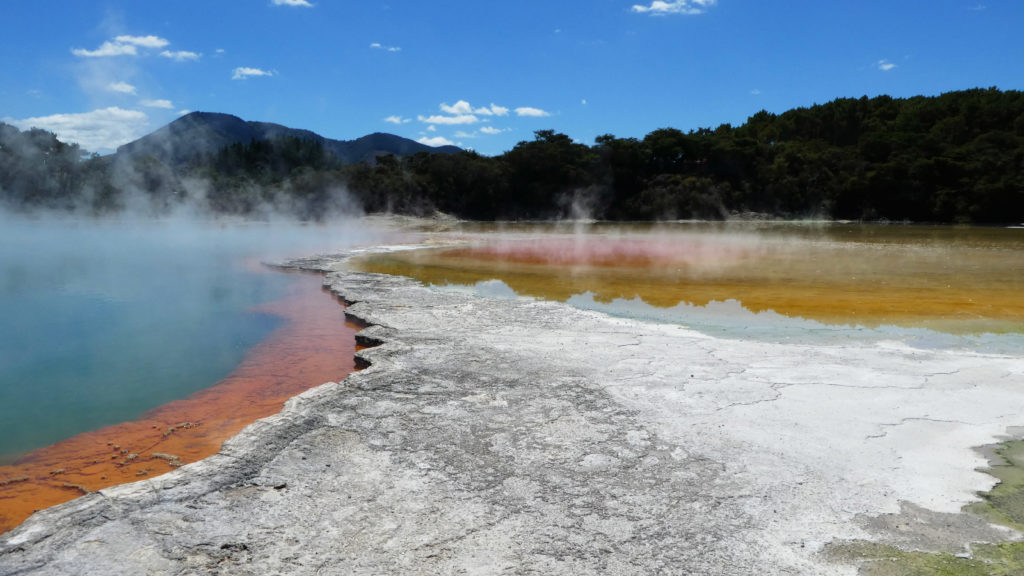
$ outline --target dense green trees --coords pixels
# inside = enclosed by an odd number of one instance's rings
[[[76,194],[80,189],[80,168],[81,152],[78,145],[61,143],[52,133],[37,129],[22,132],[10,125],[0,123],[0,197],[13,205],[31,208],[45,207],[50,208],[69,208],[73,206]]]
[[[1024,96],[1021,92],[978,89],[944,94],[938,97],[838,99],[823,105],[792,110],[778,115],[763,111],[751,116],[745,124],[684,132],[669,127],[653,131],[641,140],[602,135],[589,147],[572,142],[567,136],[549,131],[538,132],[534,141],[522,142],[506,154],[482,161],[493,166],[480,167],[481,158],[466,154],[445,159],[406,159],[400,162],[414,180],[434,180],[438,173],[453,174],[472,164],[473,186],[451,183],[419,190],[429,205],[460,215],[477,218],[546,218],[579,215],[581,206],[590,217],[613,219],[727,218],[738,213],[793,218],[879,219],[942,222],[1000,223],[1024,221]],[[364,196],[389,193],[385,187],[360,189]]]
[[[99,211],[125,206],[126,189],[142,193],[156,206],[170,206],[182,198],[200,199],[215,212],[249,214],[269,205],[303,218],[319,218],[349,197],[365,210],[427,213],[438,210],[473,219],[517,219],[581,217],[612,219],[718,219],[739,215],[794,218],[879,219],[939,222],[1010,223],[1024,222],[1024,92],[975,89],[929,97],[841,99],[776,115],[762,110],[737,127],[726,125],[683,132],[672,128],[657,129],[640,139],[602,135],[590,146],[572,141],[567,135],[544,129],[500,156],[487,157],[471,152],[450,155],[422,153],[406,157],[380,156],[372,163],[342,164],[317,141],[291,138],[235,144],[181,166],[168,166],[150,156],[119,156],[79,160],[80,151],[39,130],[24,132],[0,124],[0,186],[4,200],[15,205],[63,207],[86,204]]]

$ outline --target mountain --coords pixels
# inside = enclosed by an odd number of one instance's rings
[[[212,154],[231,144],[237,143],[248,144],[252,141],[263,141],[286,137],[320,141],[344,163],[350,163],[368,160],[380,155],[391,154],[398,156],[412,155],[421,151],[434,153],[449,154],[460,152],[460,148],[453,146],[432,147],[393,134],[375,133],[353,140],[336,140],[326,138],[309,130],[297,129],[271,123],[247,121],[229,114],[205,112],[192,112],[139,139],[119,147],[117,151],[117,156],[136,156],[151,155],[169,164],[181,164],[198,155]]]

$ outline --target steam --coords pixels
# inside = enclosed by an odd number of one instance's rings
[[[388,234],[366,224],[359,206],[344,187],[317,180],[316,174],[296,169],[294,176],[267,186],[232,177],[229,189],[218,185],[218,177],[194,171],[182,177],[181,164],[144,154],[120,154],[83,161],[80,147],[63,143],[44,130],[21,131],[0,122],[0,318],[4,318],[0,342],[0,463],[28,450],[92,428],[135,417],[141,411],[210,385],[227,373],[279,320],[253,310],[255,306],[283,297],[291,280],[282,274],[266,274],[257,263],[343,251],[356,246],[382,243]],[[177,151],[165,140],[166,158],[179,158],[195,151]],[[74,125],[96,118],[72,118]]]
[[[67,130],[105,134],[103,119],[90,115],[63,115],[16,122],[25,132],[0,122],[0,207],[15,212],[50,212],[78,217],[101,216],[165,218],[181,216],[204,219],[239,216],[260,221],[292,220],[307,221],[327,221],[357,217],[363,214],[360,204],[337,179],[299,168],[282,180],[260,183],[239,175],[223,177],[200,168],[187,169],[188,162],[197,155],[215,153],[206,142],[180,142],[166,129],[152,134],[146,141],[145,148],[84,160],[86,152],[76,144],[64,144],[49,132],[29,126],[42,125],[53,130],[55,124]]]
[[[290,258],[343,251],[354,246],[370,245],[385,241],[390,233],[359,218],[341,217],[317,223],[305,223],[286,218],[270,218],[260,221],[239,218],[199,216],[181,210],[156,218],[144,213],[127,211],[103,217],[84,216],[57,212],[39,212],[29,215],[0,211],[1,272],[6,286],[32,286],[30,278],[67,276],[66,284],[89,268],[109,274],[110,282],[102,280],[111,290],[124,283],[132,283],[148,274],[161,275],[163,268],[169,265],[206,270],[220,266],[236,266],[247,260],[274,263]]]
[[[562,195],[559,202],[566,220],[578,224],[592,223],[596,221],[595,216],[600,210],[602,188],[595,186],[585,188],[577,188],[570,193]]]
[[[112,210],[129,219],[139,216],[155,218],[244,219],[269,222],[286,221],[307,221],[328,222],[336,220],[349,220],[364,215],[361,207],[343,185],[317,186],[294,177],[272,185],[262,185],[247,180],[233,183],[227,189],[220,187],[210,178],[191,176],[180,177],[169,167],[141,169],[129,159],[115,159],[110,170],[110,181],[86,187],[70,209],[71,213],[94,215],[101,211],[96,208],[108,200],[101,195],[105,194],[114,199]]]
[[[204,219],[182,214],[154,218],[129,211],[101,218],[49,211],[29,215],[0,212],[0,315],[4,320],[0,344],[0,464],[24,452],[86,430],[137,417],[140,412],[213,384],[239,363],[246,350],[280,323],[279,319],[258,312],[258,305],[286,297],[293,278],[258,265],[313,254],[333,253],[385,241],[387,235],[357,219],[339,219],[318,223],[302,223],[291,220],[257,221],[224,218]]]
[[[634,268],[647,274],[654,269],[680,276],[697,277],[724,273],[728,269],[747,265],[760,259],[770,252],[777,255],[798,253],[801,245],[793,241],[766,237],[749,228],[730,230],[728,225],[689,225],[683,230],[677,225],[648,225],[644,226],[608,225],[586,220],[556,222],[548,226],[534,226],[531,231],[517,233],[514,228],[506,227],[503,232],[479,245],[455,251],[455,255],[512,263],[555,267],[572,272],[592,271],[596,268],[622,269]]]

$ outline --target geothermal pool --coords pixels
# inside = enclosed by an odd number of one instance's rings
[[[684,324],[718,336],[817,341],[839,338],[894,338],[928,346],[972,346],[987,349],[1024,350],[1024,231],[1015,229],[863,225],[857,224],[680,223],[644,226],[603,224],[568,226],[463,227],[460,245],[424,250],[379,254],[358,259],[352,265],[360,270],[409,276],[432,286],[468,287],[483,296],[515,295],[565,301],[573,306],[618,315]]]
[[[11,220],[0,231],[0,316],[5,320],[0,335],[0,532],[10,529],[34,511],[113,484],[134,481],[216,453],[222,442],[255,420],[277,412],[288,398],[326,381],[340,379],[354,368],[354,326],[346,322],[341,304],[322,290],[320,275],[277,272],[259,262],[347,246],[374,236],[363,227],[208,223],[181,221],[108,222],[88,220],[33,221]]]

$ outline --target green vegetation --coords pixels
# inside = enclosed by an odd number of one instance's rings
[[[179,164],[139,152],[79,160],[80,151],[39,130],[22,133],[0,124],[0,199],[15,207],[85,207],[98,212],[123,208],[128,201],[126,190],[140,193],[158,208],[198,196],[215,213],[250,214],[269,204],[303,218],[319,218],[337,207],[345,195],[366,210],[421,214],[439,210],[472,220],[589,217],[613,220],[718,219],[739,215],[774,217],[964,223],[1018,223],[1024,220],[1024,92],[990,89],[951,92],[936,97],[843,99],[777,114],[760,111],[738,128],[727,125],[684,132],[671,128],[658,129],[640,139],[602,135],[589,147],[548,129],[499,156],[487,157],[471,152],[377,157],[375,162],[343,164],[318,141],[291,137],[232,144],[214,154],[198,154]],[[198,181],[208,185],[198,194]]]
[[[947,553],[909,552],[882,543],[854,542],[828,547],[826,554],[840,561],[863,561],[861,572],[868,576],[915,576],[936,575],[963,576],[984,575],[1007,576],[1024,574],[1024,542],[1006,542],[995,544],[971,544],[971,558],[962,557]],[[984,501],[966,507],[965,512],[977,514],[992,522],[1005,525],[1020,531],[1024,529],[1024,440],[1013,440],[992,447],[992,458],[998,460],[986,471],[1000,481],[990,492],[980,494]]]
[[[967,507],[967,511],[983,516],[989,520],[1024,532],[1024,441],[1017,440],[1001,443],[993,449],[993,456],[999,460],[984,471],[1000,481],[990,492],[981,494],[983,501]]]
[[[641,140],[603,135],[591,147],[573,142],[565,135],[539,130],[533,141],[519,143],[511,151],[490,160],[467,153],[446,159],[435,156],[406,158],[396,167],[379,167],[379,179],[354,188],[364,195],[385,195],[392,189],[385,182],[399,174],[440,210],[477,219],[566,217],[581,214],[615,221],[688,218],[717,219],[750,212],[776,217],[991,223],[1024,221],[1024,93],[989,89],[948,93],[937,97],[839,99],[824,105],[792,110],[779,115],[761,111],[737,128],[727,125],[685,133],[671,128],[655,130]]]
[[[82,189],[81,180],[85,171],[80,161],[82,153],[78,146],[65,144],[57,140],[52,133],[37,129],[20,132],[14,127],[0,122],[0,199],[17,206],[36,207],[44,205],[48,207],[69,207],[73,201],[73,197]]]
[[[880,544],[861,542],[842,546],[829,552],[834,557],[843,561],[859,560],[863,561],[861,573],[868,576],[1018,576],[1024,573],[1024,543],[1012,542],[997,544],[977,544],[972,546],[972,558],[965,558],[946,553],[906,552],[893,547]]]

